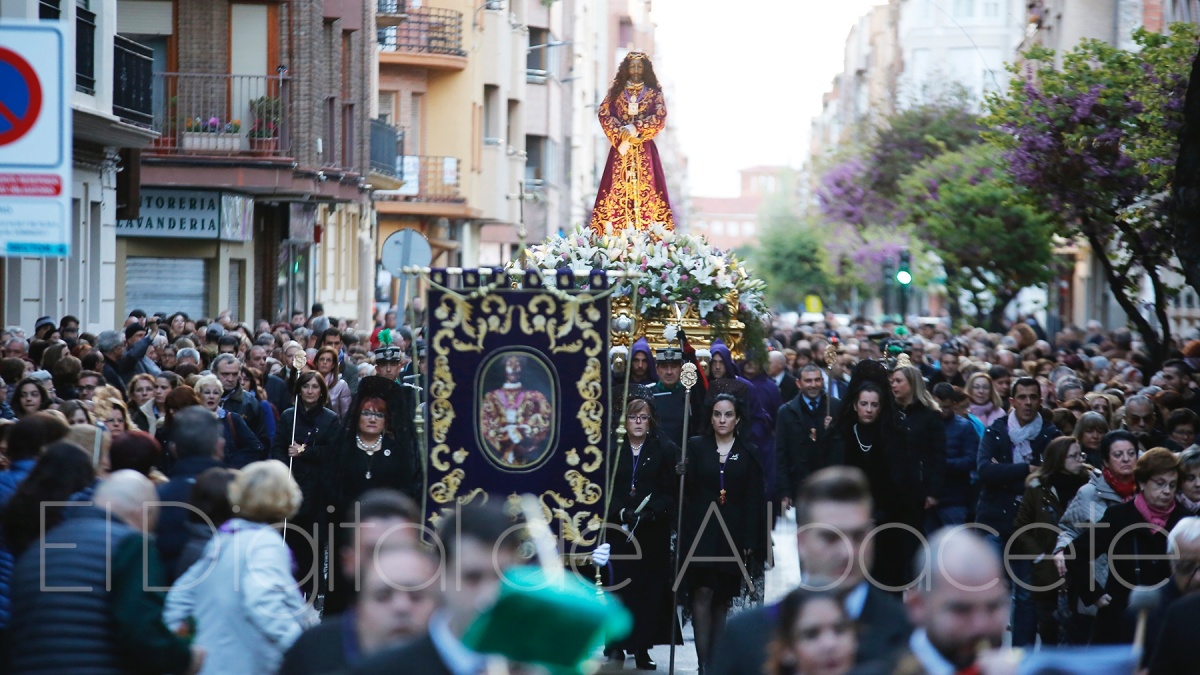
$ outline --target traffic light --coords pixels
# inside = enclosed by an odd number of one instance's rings
[[[911,284],[912,280],[912,276],[910,268],[910,252],[901,250],[899,264],[895,277],[897,282],[902,286],[907,286]]]

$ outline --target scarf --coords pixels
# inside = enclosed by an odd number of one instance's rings
[[[969,412],[982,420],[987,419],[996,409],[996,407],[993,403],[989,402],[981,405],[972,403],[967,407]]]
[[[1137,488],[1136,482],[1131,478],[1126,481],[1122,481],[1105,466],[1102,470],[1103,476],[1108,485],[1114,489],[1123,502],[1127,502],[1133,497],[1136,492]]]
[[[1168,507],[1164,509],[1157,508],[1149,504],[1146,500],[1143,494],[1139,493],[1133,500],[1135,507],[1146,521],[1160,528],[1165,528],[1169,518],[1176,506],[1176,502],[1172,501]]]
[[[1190,513],[1193,514],[1200,512],[1200,502],[1194,502],[1187,498],[1180,490],[1176,496],[1178,501],[1182,507]]]
[[[1033,452],[1030,442],[1040,434],[1043,424],[1040,414],[1036,416],[1033,421],[1023,426],[1017,421],[1015,409],[1008,414],[1007,428],[1013,448],[1012,463],[1029,463],[1032,458]]]

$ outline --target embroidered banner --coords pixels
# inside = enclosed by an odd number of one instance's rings
[[[426,488],[423,494],[425,523],[437,527],[445,509],[476,500],[513,499],[527,492],[539,497],[545,516],[563,542],[584,546],[595,544],[604,513],[605,459],[609,430],[607,358],[610,318],[608,278],[602,270],[578,279],[568,272],[557,273],[553,287],[543,284],[539,275],[529,271],[515,290],[502,270],[465,270],[459,278],[441,270],[431,270],[427,304],[429,320],[425,368],[428,399]]]

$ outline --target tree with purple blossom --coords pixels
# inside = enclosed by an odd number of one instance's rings
[[[1134,328],[1140,332],[1151,358],[1160,363],[1166,356],[1171,336],[1166,305],[1175,290],[1166,281],[1179,267],[1174,255],[1176,241],[1167,219],[1172,174],[1191,59],[1196,54],[1198,26],[1177,23],[1167,35],[1136,30],[1137,51],[1127,51],[1097,40],[1086,40],[1062,57],[1060,68],[1055,68],[1055,53],[1038,47],[1025,54],[1025,63],[1009,67],[1014,76],[1006,93],[989,96],[986,139],[1001,150],[1013,181],[1035,197],[1041,210],[1052,215],[1063,234],[1085,241],[1096,254],[1106,283]],[[1150,290],[1152,319],[1142,313],[1143,280]]]

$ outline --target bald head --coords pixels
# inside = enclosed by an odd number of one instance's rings
[[[994,547],[972,530],[964,528],[944,528],[934,534],[927,546],[919,552],[917,562],[919,570],[923,570],[928,580],[920,586],[927,593],[935,592],[941,584],[948,584],[970,590],[998,584],[1003,572],[1003,564]]]
[[[144,509],[144,505],[157,499],[155,487],[147,477],[134,470],[121,470],[111,474],[97,489],[94,498],[96,503],[118,517],[127,524],[144,532],[149,532],[154,528],[157,512],[156,508]]]

